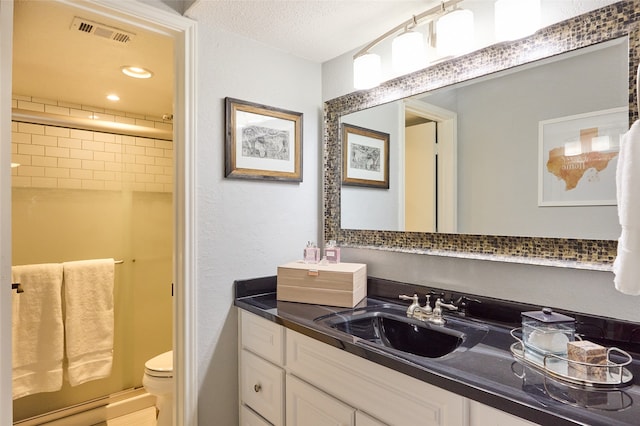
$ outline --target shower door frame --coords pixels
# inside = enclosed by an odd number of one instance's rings
[[[175,380],[174,389],[174,425],[197,426],[198,383],[196,365],[196,315],[195,308],[196,278],[195,252],[196,248],[195,191],[196,161],[195,156],[196,124],[196,22],[187,18],[141,3],[122,0],[54,0],[76,8],[89,10],[114,20],[121,21],[173,38],[175,44],[174,69],[175,73],[174,90],[174,223],[173,278],[174,286],[173,309],[173,339]],[[11,180],[10,165],[12,66],[13,1],[1,0],[0,5],[0,106],[0,282],[10,283],[11,255]],[[0,289],[0,424],[12,424],[11,311],[11,288],[3,284]]]

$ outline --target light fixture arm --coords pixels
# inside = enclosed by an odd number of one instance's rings
[[[403,29],[408,28],[412,23],[414,28],[417,25],[419,21],[432,16],[444,13],[447,8],[454,6],[464,0],[447,0],[449,1],[444,1],[439,5],[431,8],[417,15],[413,15],[412,17],[375,39],[355,54],[353,58],[355,59],[363,55],[368,53],[369,50],[390,36]]]

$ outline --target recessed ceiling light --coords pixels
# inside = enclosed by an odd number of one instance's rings
[[[120,99],[120,97],[118,95],[114,94],[109,94],[108,96],[107,94],[107,99],[111,101],[119,101]]]
[[[134,78],[138,78],[142,79],[151,78],[154,74],[149,70],[143,68],[135,66],[121,66],[121,71],[126,75]]]

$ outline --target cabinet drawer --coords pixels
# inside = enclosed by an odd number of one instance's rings
[[[241,405],[240,412],[239,426],[270,426],[272,425],[258,415],[245,405]]]
[[[379,420],[390,425],[453,426],[461,426],[466,424],[467,405],[463,397],[366,360],[313,339],[291,330],[286,330],[286,367],[288,372],[292,373],[344,402],[373,416]]]
[[[240,359],[240,395],[242,402],[273,424],[279,426],[284,424],[284,398],[283,398],[285,374],[282,369],[245,350],[241,350]]]
[[[287,375],[286,380],[286,422],[287,426],[304,426],[308,425],[323,426],[355,426],[355,410],[351,407],[345,404],[291,375]]]
[[[241,346],[276,364],[283,365],[283,357],[284,327],[249,312],[239,309],[239,317],[241,336]]]

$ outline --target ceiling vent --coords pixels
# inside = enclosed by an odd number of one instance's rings
[[[103,24],[78,17],[75,17],[70,28],[73,31],[77,31],[88,34],[92,34],[96,36],[114,41],[122,44],[126,44],[131,41],[135,36],[135,34]]]

